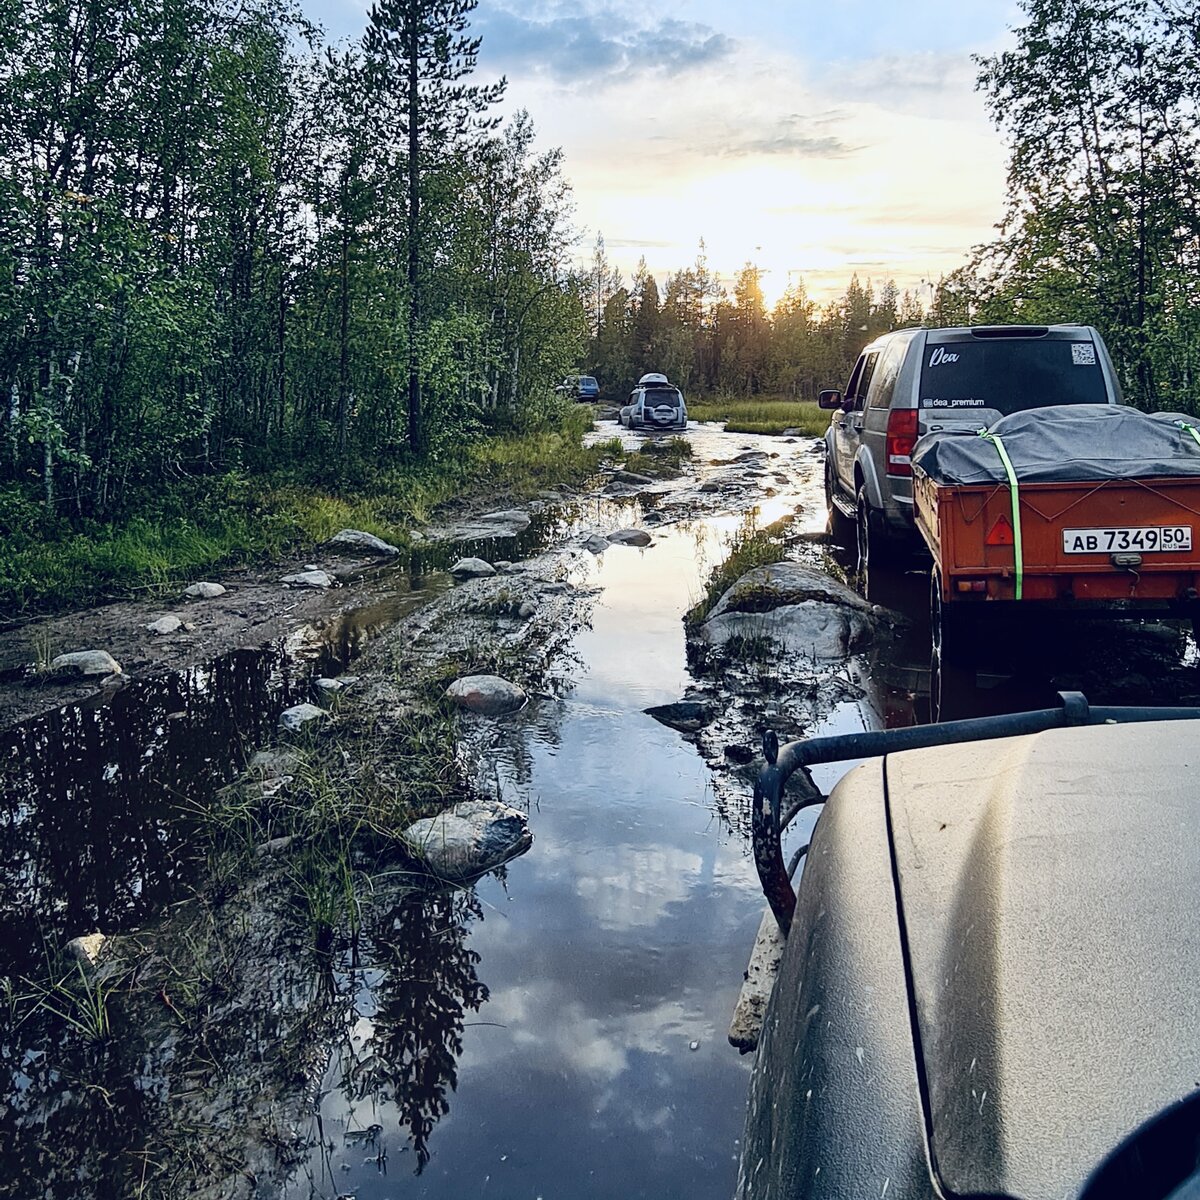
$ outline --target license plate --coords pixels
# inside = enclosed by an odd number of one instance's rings
[[[1154,527],[1080,528],[1063,530],[1063,550],[1065,554],[1129,552],[1150,553],[1159,552],[1190,551],[1192,547],[1192,530],[1190,526],[1158,526]]]

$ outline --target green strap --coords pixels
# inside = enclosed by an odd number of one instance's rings
[[[1001,438],[985,429],[978,430],[978,435],[993,444],[999,454],[1007,475],[1010,494],[1014,542],[1015,584],[1015,598],[1020,601],[1023,597],[1023,551],[1018,479]],[[1200,443],[1200,433],[1196,439]]]
[[[1176,423],[1180,428],[1188,433],[1200,444],[1200,433],[1195,426],[1185,421],[1180,421]]]

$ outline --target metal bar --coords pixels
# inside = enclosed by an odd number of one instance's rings
[[[762,888],[784,936],[789,932],[797,900],[782,853],[781,832],[801,809],[824,798],[807,797],[792,804],[781,823],[780,814],[783,791],[791,774],[804,766],[859,758],[876,758],[903,751],[1004,737],[1023,736],[1062,727],[1169,720],[1200,719],[1200,708],[1106,707],[1091,707],[1080,692],[1062,692],[1057,708],[899,729],[866,732],[794,741],[780,747],[776,736],[769,730],[764,736],[764,754],[768,762],[755,785],[752,818],[753,851]]]

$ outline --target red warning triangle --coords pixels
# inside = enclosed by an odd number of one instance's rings
[[[1014,546],[1014,533],[1009,517],[1001,515],[993,524],[986,538],[986,544],[992,546]]]

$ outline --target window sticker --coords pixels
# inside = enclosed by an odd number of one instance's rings
[[[920,407],[927,408],[987,408],[987,401],[982,398],[922,398]]]
[[[959,355],[948,351],[944,348],[939,346],[933,350],[928,366],[933,367],[944,364],[952,364],[959,361]]]
[[[1077,366],[1096,366],[1096,357],[1094,345],[1090,343],[1071,343],[1072,363]]]

